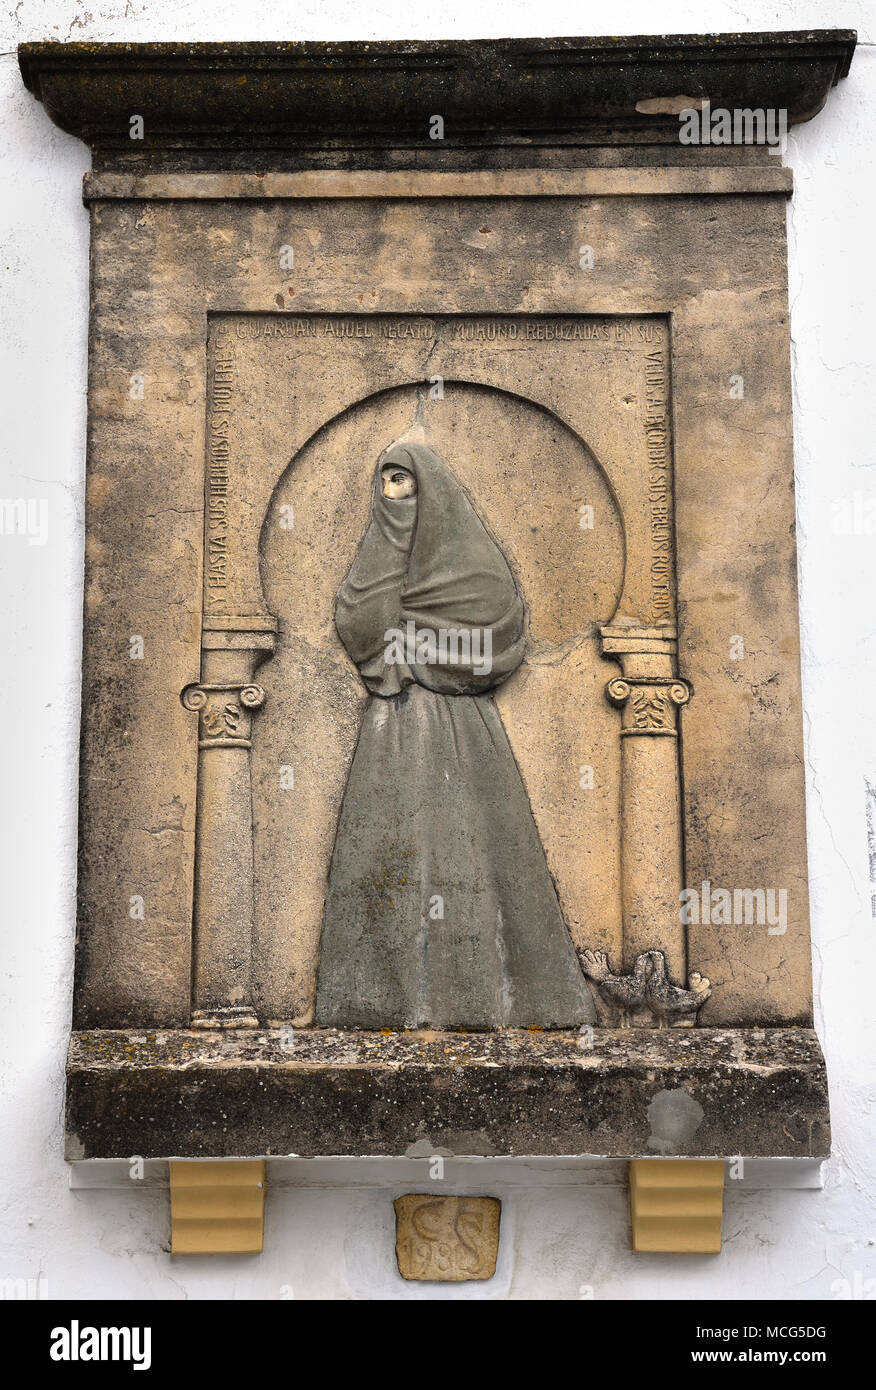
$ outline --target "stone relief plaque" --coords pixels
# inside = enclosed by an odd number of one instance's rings
[[[495,1273],[498,1250],[501,1202],[491,1197],[437,1197],[433,1194],[407,1194],[394,1201],[397,1225],[396,1252],[399,1270],[403,1278],[422,1281],[453,1282],[490,1279]]]
[[[479,513],[509,550],[492,549],[498,565],[519,578],[517,628],[499,680],[485,679],[513,748],[574,946],[622,959],[619,823],[621,746],[605,687],[602,626],[610,621],[645,630],[669,652],[674,644],[672,485],[667,325],[660,318],[293,316],[216,316],[209,340],[204,622],[226,665],[228,640],[240,651],[240,692],[271,646],[274,655],[259,677],[269,692],[253,749],[255,834],[253,988],[262,1018],[307,1023],[313,1016],[316,969],[330,854],[368,690],[352,676],[336,626],[335,605],[368,518],[375,458],[413,429],[430,458],[454,459],[442,471],[460,506],[444,500],[445,545],[464,549],[464,513],[483,537]],[[228,718],[249,745],[250,718],[220,688],[205,706],[212,730],[200,743],[230,765]],[[403,935],[422,937],[430,912],[458,912],[457,933],[472,915],[423,879],[412,848],[420,900],[409,902]],[[373,1026],[438,1022],[409,1012],[361,1014]],[[202,900],[215,903],[215,857],[204,839],[198,862],[209,867]],[[235,925],[246,918],[229,882],[220,895]],[[383,861],[375,840],[373,873],[398,878],[401,866]],[[506,918],[533,880],[531,871],[503,903]],[[579,1024],[595,1018],[587,995],[566,1019]],[[459,882],[462,842],[441,871]],[[492,865],[509,852],[507,824],[497,836]],[[245,874],[224,853],[222,869],[239,888]],[[568,853],[584,823],[591,854]],[[529,1024],[556,1024],[549,1011],[525,1016]],[[461,618],[450,603],[443,615],[450,632]],[[259,619],[247,649],[244,615]],[[578,995],[585,979],[575,963],[571,990]],[[552,711],[552,739],[543,735],[546,703]],[[600,766],[599,787],[587,785],[594,763]],[[401,781],[390,795],[397,816]],[[222,959],[211,933],[210,959]],[[660,703],[662,686],[645,689]],[[377,706],[388,697],[377,681]],[[224,845],[230,828],[216,826]],[[248,831],[240,839],[248,862]]]
[[[398,1154],[425,1140],[454,1152],[617,1155],[824,1154],[828,1144],[826,1081],[812,1017],[797,621],[785,219],[791,172],[756,148],[683,147],[659,97],[692,90],[757,107],[783,93],[792,123],[816,111],[849,63],[848,35],[672,41],[592,41],[481,43],[478,59],[497,75],[488,93],[470,90],[471,49],[442,47],[466,121],[445,143],[412,126],[430,45],[389,45],[399,81],[374,125],[375,52],[352,47],[323,130],[309,120],[345,47],[243,46],[136,47],[27,46],[21,69],[58,121],[91,141],[92,284],[78,940],[67,1098],[70,1155]],[[435,1240],[461,1260],[456,1234],[418,1235],[405,1256],[435,1278]],[[135,94],[148,111],[142,150],[119,137]],[[212,112],[209,132],[187,102],[193,90]],[[666,1106],[686,1123],[654,1136]]]

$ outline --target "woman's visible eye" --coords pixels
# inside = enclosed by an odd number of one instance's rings
[[[417,491],[416,481],[413,475],[406,469],[388,464],[381,475],[384,495],[394,500],[402,499],[414,496]]]

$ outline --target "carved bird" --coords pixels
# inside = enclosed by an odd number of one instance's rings
[[[654,1013],[663,1021],[685,1015],[694,1015],[711,994],[710,981],[694,970],[689,977],[689,988],[685,989],[672,983],[666,976],[664,952],[653,950],[647,953],[650,963],[650,971],[647,982],[647,1000]]]
[[[588,950],[581,952],[582,968],[586,976],[598,984],[600,993],[604,998],[624,1010],[633,1011],[641,1005],[645,997],[649,960],[648,953],[643,953],[638,957],[632,974],[624,976],[615,975],[611,971],[606,952]]]

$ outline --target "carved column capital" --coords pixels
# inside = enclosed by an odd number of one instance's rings
[[[199,714],[199,749],[230,747],[251,748],[252,714],[263,705],[266,697],[263,688],[254,683],[239,684],[227,683],[194,683],[185,687],[180,696],[184,708]]]
[[[677,710],[690,700],[690,686],[679,678],[633,680],[615,678],[606,685],[606,695],[611,702],[622,709],[622,721],[621,736],[677,736]]]

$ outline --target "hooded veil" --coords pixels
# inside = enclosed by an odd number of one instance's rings
[[[504,554],[486,529],[468,497],[442,460],[423,444],[395,444],[379,459],[373,482],[372,519],[353,564],[338,594],[335,627],[371,693],[390,696],[414,681],[428,689],[447,694],[475,694],[501,683],[521,662],[524,649],[524,606]],[[385,662],[386,631],[413,622],[417,631],[476,633],[477,650],[492,653],[490,673],[479,673],[469,664],[444,665],[422,662],[402,666]],[[416,478],[417,496],[397,500],[383,496],[380,472],[388,466],[404,468]]]
[[[397,443],[379,459],[373,482],[372,518],[337,598],[335,622],[340,637],[370,693],[341,809],[330,871],[321,942],[315,1021],[320,1027],[563,1027],[592,1021],[592,1005],[561,913],[523,783],[490,691],[521,664],[525,642],[525,609],[508,562],[446,464],[424,444]],[[396,499],[383,496],[380,474],[388,466],[403,468],[416,478],[416,496]]]

